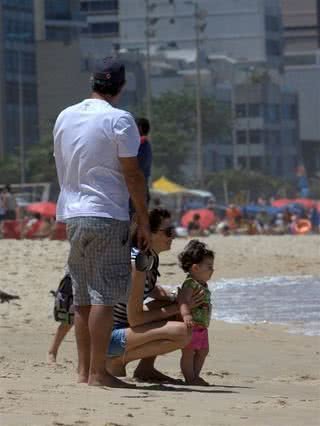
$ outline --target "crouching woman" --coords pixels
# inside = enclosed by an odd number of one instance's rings
[[[172,303],[168,305],[154,309],[148,309],[148,306],[144,304],[144,297],[146,278],[146,272],[138,270],[133,264],[132,279],[132,286],[127,307],[128,321],[130,326],[123,328],[114,328],[112,334],[108,352],[107,368],[113,375],[120,376],[124,376],[126,364],[132,361],[162,355],[185,347],[191,341],[191,333],[183,322],[170,320],[170,318],[175,317],[179,312],[179,292],[177,298],[177,303]],[[200,306],[203,301],[203,294],[200,292],[193,294],[192,307]]]

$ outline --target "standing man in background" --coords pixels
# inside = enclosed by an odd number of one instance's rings
[[[17,208],[17,204],[15,195],[12,193],[11,186],[7,184],[4,189],[2,195],[2,207],[4,211],[4,219],[7,220],[16,220],[17,216],[16,212]]]
[[[149,202],[149,181],[151,176],[152,160],[152,149],[151,144],[149,139],[150,125],[150,121],[146,118],[137,118],[136,123],[139,130],[140,138],[140,145],[138,153],[138,159],[139,165],[144,175],[146,181],[147,189],[147,195],[148,197],[147,202]]]
[[[139,131],[140,137],[140,144],[137,157],[138,159],[139,166],[143,174],[145,179],[146,191],[146,200],[148,205],[150,200],[149,185],[149,181],[151,176],[152,160],[152,150],[150,141],[148,136],[150,131],[150,121],[146,118],[136,118],[136,123]],[[135,211],[133,203],[130,198],[129,208],[130,212],[130,218],[132,218]]]
[[[127,385],[109,374],[105,368],[105,361],[113,323],[113,306],[119,302],[127,302],[130,284],[130,255],[128,199],[130,195],[136,211],[138,230],[138,243],[141,250],[148,250],[150,242],[150,233],[145,191],[145,181],[137,160],[137,155],[140,144],[139,132],[132,116],[127,112],[114,107],[119,98],[125,82],[125,66],[112,58],[106,58],[95,71],[92,77],[92,93],[91,97],[62,111],[56,121],[54,129],[54,151],[60,190],[57,208],[57,220],[67,222],[67,231],[70,248],[68,267],[72,279],[75,310],[75,330],[78,354],[78,382],[99,386],[121,387]]]

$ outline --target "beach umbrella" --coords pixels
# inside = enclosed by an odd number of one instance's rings
[[[182,216],[181,223],[182,227],[188,227],[188,224],[192,221],[195,214],[199,214],[200,218],[200,225],[202,229],[206,229],[213,225],[215,221],[215,215],[213,211],[208,209],[193,209],[188,211]]]
[[[284,198],[282,199],[275,200],[272,202],[272,206],[275,207],[281,208],[286,206],[295,202],[295,200],[294,199],[290,199]]]
[[[315,202],[314,200],[305,198],[299,198],[294,200],[294,203],[299,204],[303,206],[308,209],[310,209],[314,206]]]
[[[47,201],[45,202],[40,202],[29,204],[26,209],[30,212],[33,213],[37,213],[47,217],[54,217],[56,214],[56,204],[52,202]]]

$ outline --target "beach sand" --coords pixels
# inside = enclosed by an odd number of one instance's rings
[[[0,240],[0,289],[20,296],[20,300],[0,304],[0,424],[4,426],[25,426],[146,425],[188,425],[311,426],[320,424],[320,338],[289,334],[284,327],[267,324],[241,325],[212,321],[210,328],[211,351],[204,368],[203,376],[212,386],[205,388],[138,383],[136,390],[101,389],[76,384],[76,349],[72,331],[62,345],[57,364],[53,366],[46,363],[46,352],[56,327],[52,317],[53,298],[48,292],[56,287],[62,275],[68,251],[67,242]],[[320,236],[288,236],[228,237],[212,236],[204,240],[216,251],[215,278],[225,278],[288,275],[320,275]],[[161,256],[160,284],[179,284],[184,276],[176,264],[176,255],[187,242],[180,238],[174,242],[172,253]],[[179,352],[157,358],[157,366],[161,371],[179,378]],[[136,363],[128,365],[128,381],[132,382],[132,372]]]

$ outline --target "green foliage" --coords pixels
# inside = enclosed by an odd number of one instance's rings
[[[3,160],[0,163],[0,183],[4,184],[9,183],[19,183],[20,181],[20,162],[19,157],[15,154],[11,154],[13,155],[8,156]]]
[[[282,180],[282,179],[270,176],[266,176],[257,172],[249,172],[241,170],[227,170],[217,173],[213,173],[206,176],[206,188],[214,193],[218,200],[224,200],[224,186],[227,188],[230,202],[237,202],[240,195],[245,193],[251,201],[254,200],[259,196],[263,196],[268,197],[277,195],[281,197],[293,197],[295,193],[295,189],[292,183]],[[249,200],[242,200],[245,202]]]
[[[45,182],[56,183],[57,181],[56,171],[54,158],[53,153],[53,141],[52,137],[47,137],[41,141],[37,144],[32,145],[28,150],[27,155],[27,181],[35,183],[38,182]]]
[[[312,198],[320,200],[320,177],[313,177],[315,178],[311,178],[309,182],[310,186],[310,194]]]
[[[180,93],[172,92],[168,92],[152,100],[152,118],[153,176],[155,180],[162,175],[164,175],[171,179],[183,182],[181,167],[186,161],[187,157],[195,147],[196,141],[196,116],[195,97],[193,93],[184,91]],[[202,98],[203,132],[203,144],[212,142],[214,138],[222,136],[229,131],[229,118],[225,107],[221,106],[218,107],[214,99],[208,98]]]

